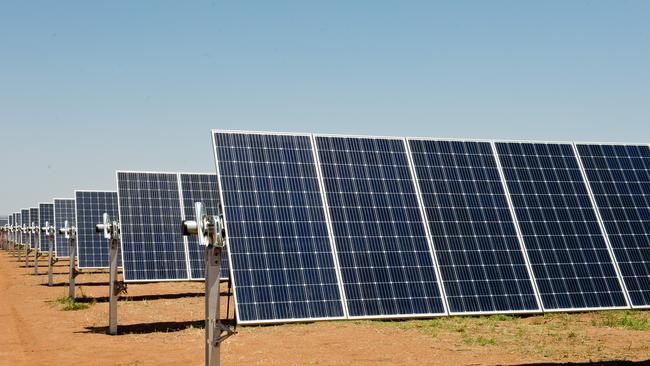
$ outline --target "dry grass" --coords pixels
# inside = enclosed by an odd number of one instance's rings
[[[394,327],[406,332],[419,332],[430,336],[435,340],[451,340],[456,347],[491,347],[501,350],[505,349],[524,356],[540,357],[549,359],[590,360],[597,361],[627,358],[621,357],[621,353],[632,354],[636,345],[622,341],[626,348],[621,350],[621,342],[614,342],[618,335],[628,339],[636,334],[650,330],[650,312],[642,311],[623,310],[583,313],[555,313],[531,316],[513,316],[501,315],[470,317],[445,317],[423,320],[391,321],[361,321],[356,323],[380,327]],[[650,354],[647,350],[639,349],[641,358],[648,358]]]

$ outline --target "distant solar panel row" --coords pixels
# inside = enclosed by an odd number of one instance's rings
[[[403,317],[477,313],[526,312],[628,307],[624,282],[636,307],[650,304],[650,209],[648,172],[650,151],[647,146],[585,153],[579,144],[580,160],[572,144],[490,142],[227,132],[214,132],[213,137],[220,191],[228,233],[228,249],[239,322],[252,323],[340,318]],[[597,163],[585,161],[600,156],[609,157]],[[611,239],[604,231],[615,233],[619,239]],[[588,184],[580,166],[585,164]],[[599,224],[601,214],[606,230]]]
[[[121,230],[121,244],[125,281],[130,282],[202,279],[204,271],[203,253],[197,242],[183,236],[180,223],[185,218],[194,219],[193,200],[200,200],[205,204],[209,212],[215,212],[218,201],[218,192],[216,188],[216,175],[204,174],[129,172],[117,172],[119,215]],[[221,273],[227,275],[227,268]]]

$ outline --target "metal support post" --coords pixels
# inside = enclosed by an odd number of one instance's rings
[[[205,353],[206,365],[213,366],[218,366],[220,362],[220,338],[222,331],[222,325],[220,321],[220,273],[222,258],[222,248],[208,246],[205,250],[205,312],[206,316],[205,323],[205,332],[206,342]]]
[[[103,223],[96,225],[96,232],[103,233],[105,238],[109,240],[109,257],[110,261],[109,268],[109,327],[108,334],[113,335],[117,335],[117,303],[119,296],[122,292],[126,292],[126,286],[124,283],[117,281],[119,243],[120,235],[119,223],[116,221],[111,221],[108,213],[103,213]]]
[[[48,285],[49,287],[53,286],[53,268],[54,260],[53,256],[54,250],[53,251],[54,243],[54,236],[52,236],[48,235]]]
[[[56,232],[54,227],[52,226],[46,220],[45,226],[40,230],[43,230],[48,240],[48,285],[49,287],[53,286],[53,268],[54,260],[53,256],[54,250],[53,251],[54,245],[54,237]]]
[[[34,275],[38,275],[39,273],[38,266],[38,262],[40,251],[41,246],[40,233],[40,227],[33,226],[35,239],[34,241],[35,243],[35,247],[34,268]]]
[[[75,289],[75,279],[77,275],[75,266],[76,244],[76,237],[71,236],[67,239],[69,239],[69,248],[70,252],[69,259],[70,257],[69,264],[69,292],[68,297],[74,299],[76,294]]]
[[[29,256],[29,255],[31,252],[30,246],[28,242],[25,246],[25,268],[28,268]]]
[[[117,302],[121,288],[117,282],[118,252],[118,238],[110,238],[110,250],[109,254],[110,258],[109,287],[109,335],[117,335]]]
[[[205,247],[205,366],[220,366],[220,344],[227,338],[234,334],[234,331],[224,325],[220,320],[220,273],[222,258],[222,253],[225,242],[226,233],[222,215],[216,216],[208,215],[202,203],[198,202],[195,205],[195,221],[186,220],[182,223],[183,235],[198,235],[199,244]]]

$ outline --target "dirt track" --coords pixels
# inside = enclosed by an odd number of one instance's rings
[[[352,321],[258,327],[238,327],[238,334],[226,341],[222,355],[223,365],[287,365],[317,364],[321,365],[432,364],[448,365],[461,364],[509,364],[543,362],[586,362],[590,360],[628,360],[641,361],[650,359],[650,332],[644,328],[632,329],[602,326],[598,313],[504,319],[472,318],[451,318],[427,321],[386,322]],[[0,252],[0,365],[203,365],[203,283],[169,283],[129,285],[129,293],[119,304],[120,335],[112,336],[105,335],[107,316],[107,273],[83,274],[77,278],[77,296],[86,296],[92,304],[88,309],[63,312],[54,300],[67,294],[67,288],[61,284],[66,280],[67,262],[59,262],[56,268],[55,287],[46,287],[47,275],[32,276],[33,268],[25,268],[5,252]],[[633,316],[644,322],[650,317],[646,311]]]

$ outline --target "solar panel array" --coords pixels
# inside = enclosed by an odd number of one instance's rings
[[[38,221],[40,229],[41,228],[45,227],[45,223],[49,223],[50,225],[54,225],[54,205],[50,203],[39,203],[39,219]],[[41,230],[39,236],[40,234],[40,250],[43,252],[49,252],[49,240],[47,236],[45,231]]]
[[[219,194],[217,182],[215,174],[191,174],[181,173],[179,176],[182,195],[182,204],[183,208],[182,212],[184,220],[194,220],[194,202],[202,202],[206,208],[207,213],[215,215],[218,214],[219,206]],[[189,258],[190,278],[195,280],[204,279],[205,268],[204,257],[204,248],[200,246],[196,236],[185,236],[184,239],[186,241]],[[228,279],[228,273],[227,250],[223,256],[220,278],[224,279]]]
[[[227,225],[229,256],[238,320],[244,323],[341,318],[406,317],[445,314],[483,314],[619,308],[628,307],[627,288],[633,307],[650,306],[650,149],[646,146],[587,146],[557,143],[535,143],[386,138],[214,131],[213,136],[219,186]],[[309,308],[326,300],[317,296],[328,291],[329,307]],[[291,286],[312,288],[305,297]],[[577,160],[576,147],[581,151],[582,161]]]
[[[202,202],[210,215],[223,211],[228,235],[221,276],[232,280],[238,322],[246,324],[352,318],[400,318],[460,314],[483,314],[627,308],[650,308],[650,145],[522,142],[499,142],[435,139],[212,131],[217,174],[134,172],[117,172],[118,191],[75,191],[75,199],[61,199],[0,218],[0,225],[12,224],[18,227],[49,221],[59,230],[65,223],[77,227],[79,268],[108,268],[108,242],[94,230],[105,212],[120,221],[124,281],[131,282],[198,280],[204,277],[204,249],[195,237],[182,236],[181,221],[194,219],[194,202]],[[57,232],[54,245],[58,257],[69,257],[68,239]],[[19,232],[12,236],[17,242],[34,247],[37,239]],[[39,250],[48,250],[48,239],[41,233]]]
[[[202,279],[204,268],[202,249],[192,245],[194,242],[183,236],[180,224],[187,214],[189,220],[194,218],[193,208],[194,199],[201,199],[211,211],[218,205],[218,192],[214,188],[215,175],[205,174],[174,173],[130,172],[119,171],[117,176],[119,212],[121,231],[121,243],[125,281],[132,282]],[[222,275],[227,278],[227,270],[223,269]],[[205,187],[199,186],[205,183]]]
[[[102,235],[97,233],[95,229],[96,225],[103,222],[103,214],[107,213],[111,219],[117,219],[118,215],[118,210],[117,193],[109,191],[75,191],[75,206],[77,233],[77,242],[78,266],[80,269],[99,268],[108,268],[110,263],[109,252],[109,245],[107,239]],[[121,266],[121,257],[118,252],[118,266]]]
[[[64,235],[59,233],[58,229],[65,227],[65,221],[68,221],[69,226],[75,226],[75,199],[54,199],[54,226],[57,230],[55,237],[55,252],[57,257],[61,258],[70,257],[69,241]]]
[[[39,215],[38,210],[39,212],[38,208],[30,208],[29,211],[29,226],[31,227],[33,223],[36,227],[37,226],[39,221],[38,217]],[[29,235],[31,248],[35,249],[40,250],[38,246],[38,242],[35,234],[31,233]]]
[[[641,308],[650,306],[650,148],[646,145],[620,145],[578,144],[577,149],[607,233],[633,307]]]

